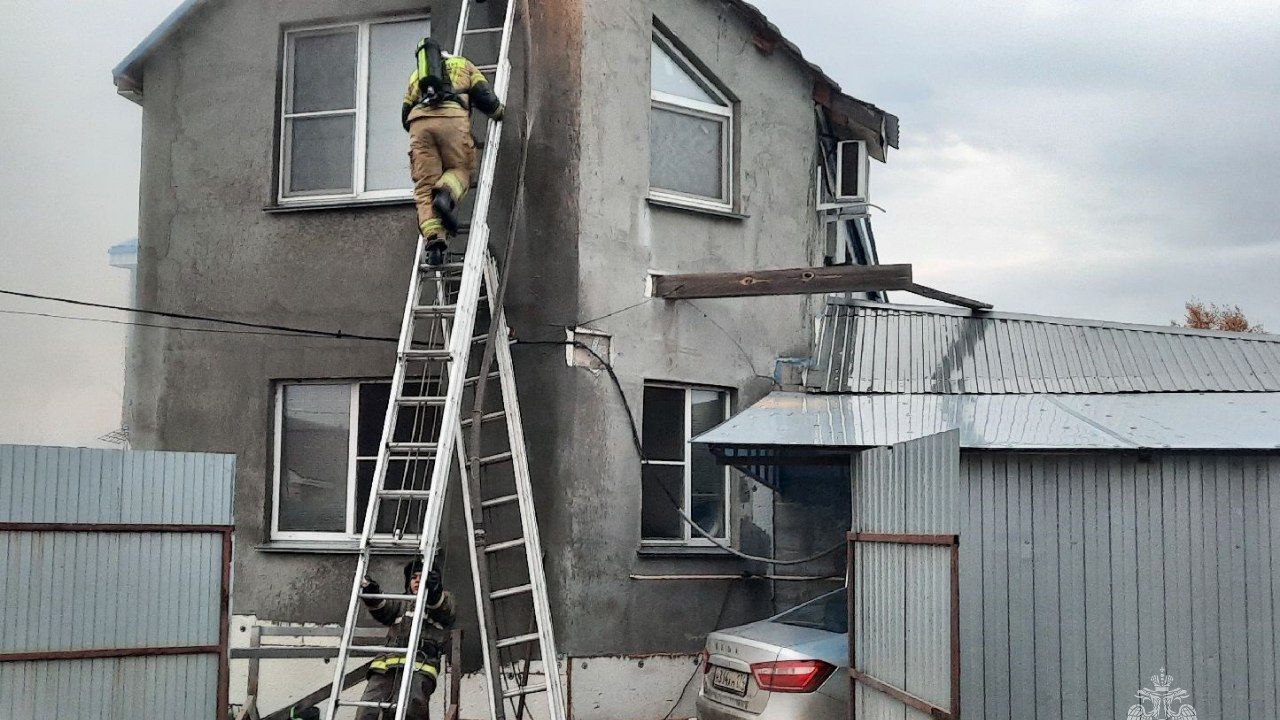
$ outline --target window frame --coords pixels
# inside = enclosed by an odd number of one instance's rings
[[[658,28],[653,28],[652,41],[670,57],[680,69],[689,74],[704,91],[723,102],[723,106],[686,98],[654,89],[652,74],[650,80],[650,123],[653,110],[657,109],[700,119],[718,121],[721,126],[721,174],[723,199],[660,188],[652,184],[652,172],[649,181],[649,196],[654,199],[692,208],[732,212],[735,208],[736,179],[735,175],[736,165],[734,156],[737,110],[735,101],[704,73]],[[652,140],[650,146],[650,161],[652,164]]]
[[[684,396],[684,425],[686,437],[683,442],[684,452],[683,461],[641,459],[641,472],[646,465],[669,466],[683,466],[683,511],[687,514],[691,513],[692,494],[692,393],[699,390],[718,393],[724,396],[724,416],[721,421],[728,420],[732,416],[733,392],[732,388],[665,381],[653,381],[645,380],[642,388],[658,388],[680,390]],[[682,518],[678,518],[684,538],[645,538],[641,527],[641,546],[646,547],[718,547],[715,543],[693,532],[692,527]],[[727,545],[732,545],[733,540],[731,490],[732,477],[729,465],[723,465],[724,511],[723,525],[725,532],[718,540]],[[641,502],[643,507],[643,479],[641,479]],[[642,404],[642,428],[645,408]]]
[[[359,403],[361,387],[367,385],[391,385],[391,379],[324,380],[282,380],[275,383],[273,417],[273,436],[272,505],[269,537],[270,541],[288,541],[326,543],[359,541],[361,537],[363,518],[355,516],[358,505],[358,469],[360,461],[377,460],[376,456],[357,456],[359,429]],[[292,386],[346,386],[350,389],[347,483],[346,529],[342,532],[306,531],[280,531],[279,526],[282,473],[284,395],[285,389]],[[375,537],[390,536],[385,533],[376,533]]]
[[[331,205],[362,201],[393,200],[413,200],[413,188],[382,190],[366,190],[368,141],[368,102],[370,59],[369,55],[372,26],[424,20],[430,25],[431,13],[413,13],[360,20],[301,26],[287,29],[282,33],[280,102],[278,107],[277,156],[276,204],[282,206]],[[294,113],[288,112],[293,76],[292,38],[327,34],[344,29],[355,29],[357,34],[355,66],[355,107],[350,110],[334,110]],[[347,193],[311,194],[290,196],[286,194],[291,160],[288,134],[289,120],[297,118],[346,116],[354,115],[353,140],[352,191]]]

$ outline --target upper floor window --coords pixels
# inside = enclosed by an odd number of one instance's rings
[[[414,54],[418,41],[431,31],[427,17],[355,23],[289,31],[285,37],[281,118],[279,200],[283,202],[314,202],[412,197],[405,134],[400,124],[400,108],[407,80],[414,67]]]
[[[689,440],[725,421],[730,416],[729,391],[719,389],[658,383],[645,383],[642,410],[642,443],[645,457],[642,464],[642,541],[646,544],[711,545],[710,541],[692,529],[679,514],[684,511],[706,534],[724,541],[729,540],[729,468],[718,464],[708,449],[691,445]]]
[[[733,103],[688,61],[667,39],[655,33],[651,48],[650,174],[651,194],[655,197],[692,206],[726,210],[732,209],[733,169],[732,164]]]

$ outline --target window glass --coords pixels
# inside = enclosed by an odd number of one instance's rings
[[[724,199],[723,162],[725,120],[708,118],[671,110],[655,105],[650,112],[651,172],[651,187],[715,199]]]
[[[370,25],[367,106],[369,110],[367,123],[365,191],[401,189],[409,186],[409,167],[406,135],[401,124],[400,110],[409,76],[414,66],[414,56],[418,42],[430,32],[429,21],[421,20],[382,23]]]
[[[655,460],[684,461],[685,419],[685,398],[684,389],[648,386],[644,390],[642,421],[642,440],[646,459]],[[682,490],[678,497],[684,496]]]
[[[683,522],[677,514],[672,501],[682,504],[684,492],[684,465],[661,465],[647,464],[642,467],[642,537],[650,539],[684,539]]]
[[[774,622],[801,627],[822,630],[843,635],[848,633],[848,613],[846,588],[842,588],[785,612],[773,619]]]
[[[653,90],[670,94],[696,101],[722,106],[726,104],[709,94],[693,76],[680,66],[656,41],[651,46],[651,81]]]
[[[333,32],[291,36],[292,73],[291,101],[287,111],[297,113],[351,109],[355,107],[356,67],[358,34],[356,27]]]
[[[280,486],[278,530],[286,531],[341,532],[346,531],[350,418],[350,388],[345,385],[287,385],[283,392]]]
[[[352,155],[351,148],[354,136],[355,119],[353,115],[290,118],[287,122],[289,139],[288,154],[289,161],[288,193],[292,195],[349,193],[352,189]]]

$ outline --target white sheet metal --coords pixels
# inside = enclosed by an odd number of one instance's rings
[[[128,718],[214,718],[219,659],[212,655],[179,655],[175,656],[33,662],[0,663],[0,718],[7,720],[82,720]]]
[[[1037,395],[871,395],[774,392],[728,421],[694,439],[698,443],[738,447],[800,446],[805,447],[871,447],[892,445],[950,429],[959,429],[961,446],[967,449],[1226,449],[1267,450],[1280,448],[1280,393],[1152,393],[1100,395],[1043,394]]]

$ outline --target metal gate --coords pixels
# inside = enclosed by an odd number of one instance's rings
[[[848,538],[850,718],[854,720],[915,720],[922,718],[957,720],[960,712],[959,587],[959,431],[953,430],[898,444],[867,450],[854,457],[852,474],[853,520]]]

